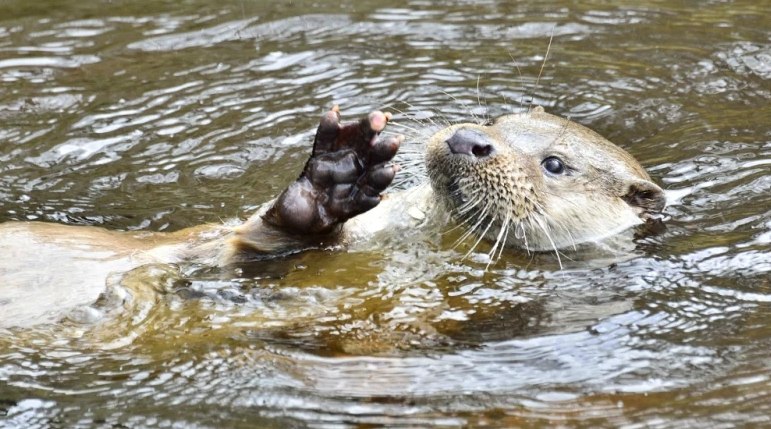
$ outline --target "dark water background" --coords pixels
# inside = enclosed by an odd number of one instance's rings
[[[233,279],[202,269],[190,271],[188,292],[135,294],[134,305],[94,324],[73,322],[0,332],[0,425],[11,427],[360,427],[364,425],[470,427],[567,426],[737,427],[771,425],[771,246],[771,6],[759,1],[510,2],[502,1],[281,2],[39,1],[0,1],[0,221],[34,220],[132,230],[165,231],[247,215],[293,179],[304,162],[319,114],[337,102],[349,119],[378,107],[398,113],[396,123],[411,127],[489,117],[521,109],[529,100],[592,128],[631,152],[671,194],[666,232],[639,240],[637,257],[614,264],[575,260],[560,271],[553,255],[507,256],[484,272],[485,263],[463,258],[446,243],[382,242],[363,252],[314,252],[257,267],[258,275]],[[163,284],[163,266],[138,278]],[[554,39],[540,79],[536,84],[551,35]]]

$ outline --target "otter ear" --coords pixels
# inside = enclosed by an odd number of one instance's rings
[[[658,213],[662,211],[666,204],[666,198],[662,189],[658,186],[650,181],[637,179],[627,184],[625,191],[621,197],[630,205],[641,208],[644,213]]]

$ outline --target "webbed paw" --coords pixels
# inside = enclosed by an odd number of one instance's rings
[[[389,163],[396,153],[403,139],[400,135],[377,139],[392,116],[376,110],[358,122],[341,125],[339,109],[337,105],[323,116],[315,136],[312,155],[307,162],[300,177],[285,190],[263,217],[266,222],[283,230],[295,234],[326,234],[333,231],[347,220],[376,206],[381,201],[381,194],[392,181],[399,167]]]

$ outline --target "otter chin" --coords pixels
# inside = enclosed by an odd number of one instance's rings
[[[664,208],[666,198],[661,188],[652,182],[647,173],[631,155],[593,131],[576,123],[547,113],[539,106],[528,112],[502,116],[489,125],[459,124],[448,127],[433,135],[427,145],[426,166],[436,201],[473,232],[494,243],[494,249],[500,246],[519,248],[531,251],[556,250],[603,239],[644,222]]]
[[[35,222],[10,222],[0,225],[0,254],[14,256],[0,259],[0,326],[21,326],[55,321],[71,309],[93,303],[109,284],[140,265],[191,262],[210,266],[239,264],[314,248],[362,243],[380,233],[402,237],[448,212],[471,234],[494,243],[491,255],[506,248],[520,248],[529,251],[555,250],[593,241],[597,241],[646,221],[664,208],[664,194],[633,157],[598,134],[576,123],[545,113],[542,108],[501,117],[489,125],[455,124],[436,133],[427,141],[425,161],[429,182],[401,192],[383,195],[400,168],[392,161],[404,139],[400,136],[380,136],[392,116],[376,111],[356,122],[341,125],[339,108],[335,107],[323,116],[313,142],[313,150],[299,178],[251,217],[238,225],[204,225],[170,233],[136,233]]]

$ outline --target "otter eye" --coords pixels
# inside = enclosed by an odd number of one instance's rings
[[[546,158],[542,161],[542,165],[545,170],[549,173],[555,175],[559,175],[565,173],[565,166],[562,160],[555,156],[551,156]]]

